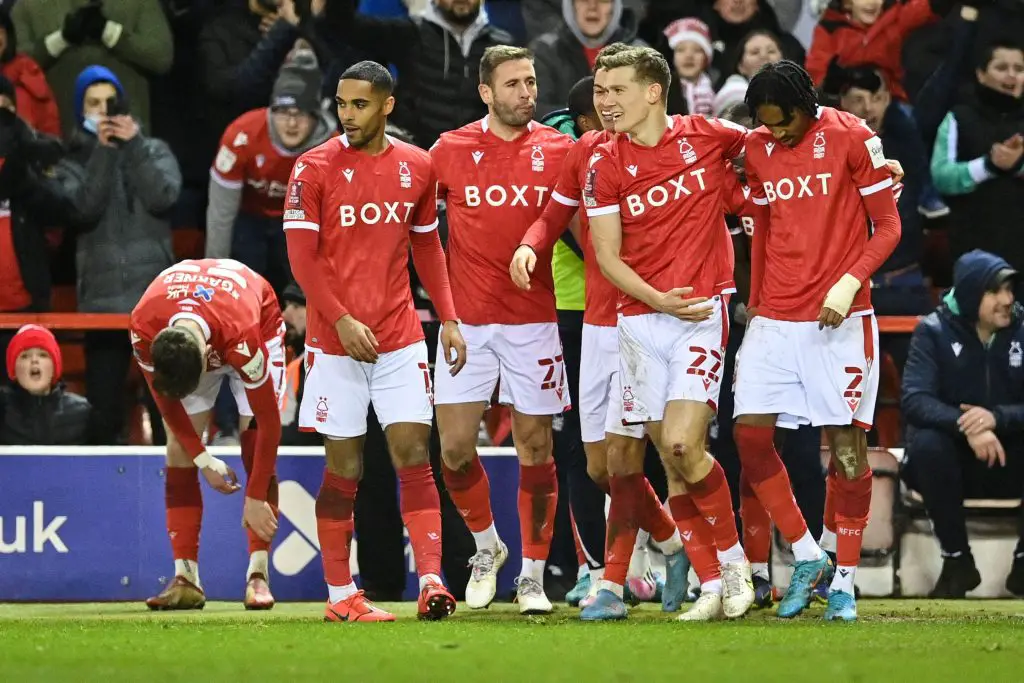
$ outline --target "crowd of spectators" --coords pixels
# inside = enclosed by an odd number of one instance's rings
[[[78,312],[129,313],[152,278],[182,255],[238,259],[268,277],[282,300],[295,356],[301,358],[306,300],[290,278],[279,209],[294,157],[338,132],[332,99],[338,73],[361,58],[386,63],[398,79],[392,133],[428,149],[441,134],[485,115],[477,89],[479,59],[488,46],[512,43],[531,47],[538,77],[538,117],[573,112],[573,86],[591,72],[597,52],[612,41],[649,45],[663,52],[678,76],[669,94],[670,112],[749,119],[741,106],[748,81],[763,64],[786,58],[805,64],[825,102],[863,117],[906,171],[900,209],[904,229],[900,245],[870,283],[878,315],[927,315],[915,336],[886,336],[881,345],[904,377],[903,415],[908,428],[909,480],[921,489],[948,558],[970,557],[961,519],[940,512],[975,488],[1020,497],[1024,470],[1020,314],[1012,298],[1024,290],[1015,273],[1024,267],[1024,243],[1016,232],[1024,222],[1024,2],[1014,0],[739,0],[102,0],[0,0],[0,313],[48,311],[53,287],[74,285]],[[49,333],[33,328],[0,334],[11,382],[0,395],[0,443],[124,443],[130,403],[147,403],[155,442],[162,439],[160,421],[144,390],[126,395],[132,349],[125,331],[90,331],[84,335],[84,399],[64,389],[60,350]],[[295,361],[284,415],[286,441],[301,442],[293,415],[302,384],[302,363]],[[1012,473],[1010,478],[973,476],[961,485],[938,473],[980,463]],[[954,295],[942,296],[956,259],[979,248],[996,261],[961,263]],[[202,232],[206,242],[188,253],[175,253],[175,231]],[[986,411],[984,432],[968,432],[957,420],[976,406]],[[965,568],[942,585],[949,596],[962,595],[974,576]],[[231,439],[233,416],[229,400],[216,413],[221,436]],[[1005,325],[985,317],[990,294],[1004,302]],[[997,373],[1005,390],[970,386]],[[735,322],[743,323],[742,293],[733,303]],[[426,295],[414,280],[417,304],[428,310]],[[806,452],[816,448],[817,432],[804,436]],[[23,416],[43,410],[47,419]]]

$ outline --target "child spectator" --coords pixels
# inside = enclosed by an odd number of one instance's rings
[[[757,29],[747,34],[738,44],[726,71],[727,77],[716,94],[713,104],[713,114],[719,116],[734,105],[743,102],[749,81],[764,64],[778,62],[784,57],[780,39],[772,32],[762,29]]]
[[[867,64],[877,65],[884,74],[889,91],[898,102],[906,102],[908,97],[903,85],[902,49],[904,41],[912,31],[937,20],[953,6],[952,0],[908,0],[904,2],[890,2],[886,0],[832,0],[815,29],[806,61],[806,69],[816,84],[821,85],[831,67],[849,67]]]
[[[664,33],[673,52],[675,70],[679,78],[690,114],[709,116],[713,112],[714,91],[711,79],[707,72],[713,56],[713,50],[708,26],[697,18],[684,18],[675,21],[665,28]]]
[[[11,341],[6,352],[7,373],[13,383],[0,389],[0,445],[80,445],[86,443],[91,408],[85,398],[65,390],[61,381],[62,361],[60,350],[54,335],[45,328],[30,324],[20,328]]]

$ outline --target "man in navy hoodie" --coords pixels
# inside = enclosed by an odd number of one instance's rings
[[[1004,259],[978,249],[964,254],[954,266],[954,287],[944,297],[939,307],[919,323],[913,334],[909,356],[903,373],[902,409],[908,425],[907,458],[902,476],[907,485],[921,494],[944,556],[943,569],[930,598],[962,598],[981,583],[968,543],[963,498],[1020,498],[1024,489],[1024,307],[1014,301],[1014,288],[1018,275]],[[1006,586],[1011,593],[1024,597],[1024,524]]]

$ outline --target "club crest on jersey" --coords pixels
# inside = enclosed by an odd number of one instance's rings
[[[398,174],[401,188],[408,189],[412,187],[412,175],[407,161],[399,161]]]
[[[235,147],[239,147],[244,146],[248,144],[248,135],[244,132],[239,132],[234,139],[232,146]]]
[[[824,159],[826,148],[826,144],[824,131],[818,131],[815,135],[813,143],[813,159]]]
[[[697,158],[696,152],[692,145],[688,142],[687,138],[682,138],[679,142],[679,147],[680,153],[685,164],[692,164],[696,162]]]
[[[538,145],[534,145],[532,148],[531,158],[532,166],[532,170],[536,172],[544,172],[544,158],[542,146]]]

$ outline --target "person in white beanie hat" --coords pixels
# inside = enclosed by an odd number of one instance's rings
[[[680,80],[690,114],[708,116],[712,114],[715,94],[710,76],[706,71],[713,57],[713,51],[709,27],[702,21],[696,18],[689,17],[674,21],[663,30],[674,57],[673,62],[676,74]]]

